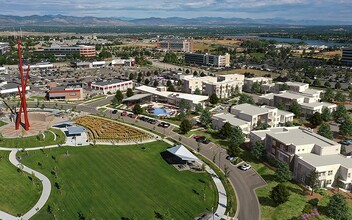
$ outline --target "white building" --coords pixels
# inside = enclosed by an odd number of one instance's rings
[[[147,86],[140,86],[135,88],[135,89],[144,93],[151,94],[153,95],[152,100],[159,102],[166,102],[173,105],[178,106],[181,100],[185,101],[190,105],[191,109],[194,109],[196,105],[200,104],[204,107],[204,103],[208,100],[208,96],[183,93],[175,92],[171,92],[167,91],[167,88],[163,86],[160,86],[156,88]]]
[[[93,82],[89,84],[88,83],[88,87],[94,90],[98,90],[100,93],[105,94],[111,93],[112,94],[117,93],[115,92],[119,90],[121,91],[125,91],[129,88],[133,89],[133,83],[131,80],[127,81],[117,80],[119,79],[115,79],[113,80],[109,80],[97,82]]]
[[[243,90],[247,92],[251,92],[252,88],[252,86],[254,83],[265,84],[271,84],[272,82],[272,78],[264,77],[254,77],[252,78],[245,78],[244,81],[244,86]]]
[[[340,155],[341,145],[317,134],[308,129],[296,127],[283,127],[279,128],[275,128],[259,131],[252,131],[250,134],[250,139],[252,143],[259,141],[264,141],[265,147],[268,155],[288,164],[293,173],[293,177],[304,184],[306,178],[312,170],[316,170],[319,173],[320,187],[329,187],[336,183],[336,180],[340,177],[342,177],[338,180],[344,183],[344,189],[350,190],[352,182],[351,174],[352,172],[352,159]]]

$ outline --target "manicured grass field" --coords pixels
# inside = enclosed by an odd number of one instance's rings
[[[216,73],[219,74],[243,74],[247,72],[249,73],[253,73],[254,75],[260,77],[258,76],[263,76],[268,74],[272,76],[273,77],[277,77],[279,74],[271,72],[259,70],[251,69],[235,69],[233,70],[227,71],[227,70]]]
[[[0,151],[0,210],[16,216],[19,214],[23,214],[27,212],[31,208],[35,205],[40,196],[41,190],[41,185],[38,181],[30,182],[32,181],[28,178],[29,174],[25,173],[18,172],[16,167],[11,164],[8,159],[9,152]]]
[[[64,147],[40,151],[30,152],[29,158],[25,153],[21,153],[23,163],[37,169],[49,177],[52,183],[53,190],[49,200],[46,205],[33,219],[49,219],[54,218],[48,213],[47,205],[51,206],[57,219],[77,219],[79,212],[89,219],[122,219],[123,217],[131,219],[154,219],[161,216],[170,216],[174,219],[191,219],[203,212],[210,211],[212,206],[216,207],[216,189],[208,174],[202,174],[185,171],[179,172],[172,166],[165,162],[160,153],[166,150],[168,146],[165,142],[154,142],[148,144],[116,147],[112,146],[105,146],[72,148]],[[60,191],[54,186],[55,182],[59,183]],[[57,178],[51,173],[55,170]],[[43,166],[38,166],[39,161]],[[205,200],[203,199],[205,191]]]
[[[0,122],[0,127],[6,125],[8,123],[1,121]]]
[[[0,141],[0,147],[15,148],[29,148],[45,146],[53,145],[58,144],[63,144],[65,141],[65,135],[61,130],[55,129],[49,129],[52,131],[57,135],[56,140],[54,140],[54,134],[48,131],[45,131],[45,136],[44,140],[42,135],[40,135],[30,136],[22,138],[2,138]]]

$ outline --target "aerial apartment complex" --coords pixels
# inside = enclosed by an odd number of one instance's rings
[[[194,46],[193,39],[160,39],[158,43],[157,44],[157,49],[165,51],[182,52],[193,52],[194,48]]]
[[[226,67],[230,66],[230,56],[227,52],[225,55],[216,55],[195,53],[186,53],[185,56],[185,62],[189,64],[193,64],[209,66],[220,67]]]

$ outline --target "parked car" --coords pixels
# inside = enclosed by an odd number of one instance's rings
[[[201,142],[204,144],[209,144],[211,141],[208,139],[206,139]]]
[[[330,125],[336,126],[340,126],[340,124],[336,122],[331,122]]]
[[[164,123],[163,127],[166,128],[170,127],[170,123]]]
[[[193,137],[194,139],[198,139],[203,136],[198,135],[194,135]]]
[[[121,113],[121,116],[126,116],[127,114],[127,112],[125,111]]]
[[[158,125],[158,127],[164,127],[164,122],[160,122]]]
[[[206,140],[206,137],[204,136],[202,136],[196,139],[197,142],[202,142]]]
[[[113,109],[112,114],[116,114],[117,112],[117,110],[114,110]]]
[[[243,164],[238,167],[238,168],[244,171],[249,170],[251,167],[251,165],[246,163]]]
[[[129,113],[127,116],[131,118],[136,118],[138,116],[132,113]]]
[[[152,124],[156,124],[158,122],[156,121],[158,120],[153,119],[149,120],[149,123]]]
[[[225,158],[228,160],[232,162],[232,160],[233,162],[235,158],[229,155]]]

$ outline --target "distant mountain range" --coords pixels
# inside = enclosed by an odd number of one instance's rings
[[[90,17],[81,17],[57,15],[48,15],[40,16],[36,15],[30,16],[20,16],[0,15],[0,27],[19,26],[76,26],[93,27],[102,26],[106,27],[115,26],[186,26],[227,26],[250,25],[352,25],[351,23],[339,21],[313,20],[291,20],[279,18],[266,19],[234,18],[210,17],[186,18],[176,17],[162,18],[154,17],[138,19],[128,18],[123,17],[119,18],[115,18],[109,17],[110,18]]]

